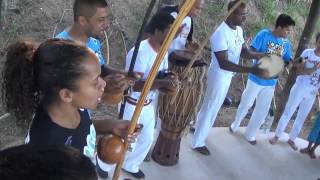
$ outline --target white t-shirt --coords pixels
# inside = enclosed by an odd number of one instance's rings
[[[316,93],[318,89],[320,86],[320,81],[319,83],[320,77],[320,69],[318,69],[315,71],[310,75],[299,75],[297,78],[296,83],[299,83],[303,84],[303,87],[307,88],[312,91]],[[306,59],[306,64],[314,64],[314,66],[317,66],[320,62],[320,57],[315,54],[315,49],[307,49],[302,52],[301,57]]]
[[[221,75],[232,75],[233,73],[234,72],[224,70],[220,68],[218,61],[214,53],[215,52],[223,51],[227,50],[228,56],[228,60],[232,62],[233,63],[238,64],[242,48],[243,43],[245,42],[243,36],[243,31],[241,27],[237,26],[235,30],[230,28],[225,22],[222,22],[217,29],[212,35],[210,39],[210,43],[212,52],[212,61],[210,67],[213,70],[219,73],[221,73]]]
[[[147,79],[148,76],[155,61],[157,56],[157,52],[155,52],[153,48],[150,45],[148,39],[141,42],[139,50],[135,64],[134,68],[134,72],[144,73],[142,79]],[[159,71],[168,69],[168,54],[167,52],[159,68]],[[129,70],[131,59],[133,54],[134,48],[132,48],[128,53],[126,59],[126,65],[125,70]],[[141,93],[139,92],[132,92],[131,97],[137,100],[139,99]],[[151,90],[148,94],[147,99],[153,99],[155,94],[156,94],[155,90]]]
[[[170,53],[174,51],[175,50],[183,50],[185,49],[185,45],[187,41],[187,38],[191,30],[192,23],[191,18],[192,17],[186,16],[183,21],[181,25],[185,25],[184,26],[181,32],[172,42],[170,46],[169,51]],[[175,18],[178,16],[177,12],[172,12],[171,15],[172,16]]]

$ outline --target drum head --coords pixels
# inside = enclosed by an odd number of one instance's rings
[[[268,73],[267,77],[265,78],[270,78],[278,76],[282,71],[284,68],[284,62],[282,58],[276,55],[269,55],[271,56],[266,56],[262,58],[258,61],[258,67],[267,71]]]

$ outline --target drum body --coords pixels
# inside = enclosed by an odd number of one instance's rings
[[[161,130],[152,154],[153,159],[160,164],[169,166],[174,165],[178,162],[179,156],[180,145],[181,137],[184,131],[189,124],[193,119],[199,105],[203,87],[203,79],[205,70],[204,67],[207,64],[201,60],[197,60],[193,65],[192,69],[189,73],[186,80],[182,81],[181,87],[178,92],[173,102],[173,96],[165,94],[161,94],[159,97],[159,115],[161,119]],[[180,75],[185,69],[187,65],[190,61],[194,53],[187,51],[179,51],[172,52],[169,57],[169,66],[172,71]]]

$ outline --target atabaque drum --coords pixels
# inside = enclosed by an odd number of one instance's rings
[[[203,85],[203,81],[206,63],[201,59],[197,59],[194,63],[186,78],[188,79],[181,79],[181,84],[174,100],[172,94],[160,94],[159,99],[159,115],[161,119],[161,130],[151,157],[161,165],[165,165],[167,166],[177,164],[179,157],[180,143],[182,134],[191,121],[197,111],[202,93]],[[194,53],[190,51],[179,50],[169,54],[169,70],[179,75],[185,70],[188,63],[192,60]]]

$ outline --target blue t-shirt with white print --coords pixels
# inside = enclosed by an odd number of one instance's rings
[[[268,29],[264,29],[259,32],[258,33],[252,42],[251,47],[252,47],[259,52],[260,52],[268,54],[274,54],[282,57],[284,61],[288,62],[292,60],[292,54],[291,45],[289,40],[285,38],[276,37],[272,32],[272,31]],[[277,78],[273,79],[266,79],[262,78],[250,73],[248,77],[248,79],[249,79],[259,85],[266,86],[274,86],[277,82]]]
[[[104,65],[105,63],[104,57],[103,57],[101,49],[101,44],[99,40],[94,38],[90,37],[87,42],[86,45],[89,48],[98,56],[100,65]],[[56,36],[56,38],[67,39],[73,40],[73,39],[66,30],[64,31],[63,31]]]

